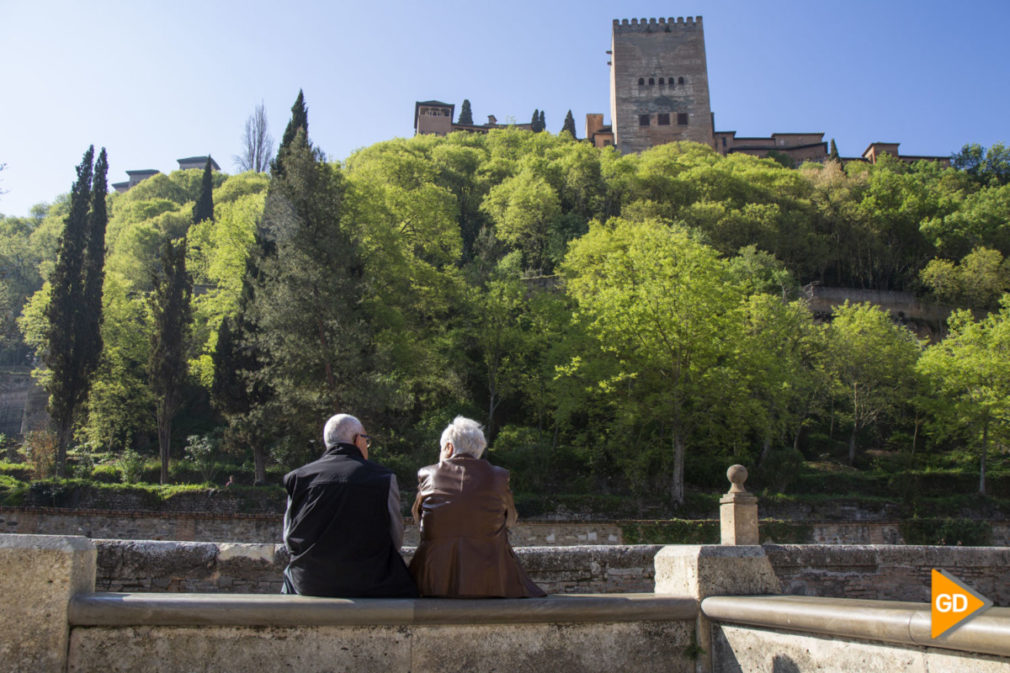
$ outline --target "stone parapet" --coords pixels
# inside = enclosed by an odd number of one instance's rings
[[[689,655],[697,600],[645,595],[570,596],[535,599],[333,599],[292,596],[230,596],[135,594],[91,594],[75,600],[69,670],[74,673],[139,670],[169,673],[209,670],[222,673],[272,671],[291,664],[303,672],[347,670],[413,673],[502,670],[530,671],[549,670],[555,673],[625,670],[686,673],[694,668]]]
[[[69,633],[68,609],[72,597],[76,594],[94,591],[96,550],[91,541],[80,537],[0,535],[0,666],[7,673],[61,673],[65,670]]]
[[[718,671],[762,670],[873,671],[909,670],[948,671],[1010,671],[1010,608],[991,608],[941,638],[931,638],[929,603],[786,596],[721,596],[706,598],[701,604],[702,614],[716,626],[714,644]]]

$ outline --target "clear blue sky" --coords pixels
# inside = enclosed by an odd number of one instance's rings
[[[857,156],[872,141],[900,141],[902,153],[948,155],[967,142],[1010,142],[1010,54],[1008,50],[1009,0],[704,0],[665,2],[647,0],[515,1],[493,4],[471,1],[334,1],[93,0],[0,0],[0,160],[8,166],[0,175],[0,213],[19,216],[69,190],[82,153],[90,143],[109,149],[110,182],[126,180],[126,169],[175,170],[177,158],[211,153],[226,172],[233,172],[245,120],[260,101],[265,104],[274,138],[280,137],[299,87],[306,93],[312,140],[334,160],[382,139],[411,136],[414,101],[432,99],[455,103],[470,98],[476,122],[490,115],[527,122],[534,108],[545,109],[548,129],[556,133],[571,108],[581,136],[586,112],[609,112],[607,54],[612,19],[703,15],[712,103],[717,129],[762,136],[777,131],[822,131],[836,140],[842,156]]]

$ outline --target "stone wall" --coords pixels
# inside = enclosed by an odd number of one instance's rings
[[[279,514],[254,513],[168,512],[136,510],[87,510],[63,508],[42,508],[0,507],[0,533],[69,535],[126,540],[159,540],[260,543],[278,543],[282,541],[283,517]],[[513,546],[553,546],[622,544],[621,526],[616,522],[521,521],[509,534]],[[405,545],[417,546],[418,529],[408,518],[405,522]]]
[[[856,598],[924,602],[930,602],[930,571],[934,568],[947,570],[999,605],[1010,605],[1010,584],[1007,573],[1010,562],[1010,547],[977,547],[822,545],[764,545],[765,550],[786,594],[844,598]]]
[[[1010,547],[847,546],[831,545],[763,545],[784,594],[929,602],[930,569],[944,568],[999,604],[1010,605],[1010,584],[1006,579],[1006,568],[1010,566]],[[280,589],[282,571],[288,560],[283,545],[189,542],[95,540],[98,552],[96,585],[102,591],[277,593]],[[652,592],[654,585],[654,557],[660,545],[590,545],[563,547],[516,547],[516,552],[531,577],[549,593],[607,593]],[[408,563],[413,547],[403,549]]]
[[[85,537],[130,540],[161,540],[260,543],[281,543],[282,519],[281,514],[220,512],[164,512],[144,510],[104,510],[28,507],[0,507],[0,533],[70,535],[81,535]],[[904,545],[899,522],[867,519],[876,512],[839,509],[853,518],[845,521],[827,520],[804,522],[802,514],[826,514],[822,512],[793,511],[783,508],[784,512],[772,512],[777,518],[790,519],[795,515],[806,536],[781,540],[769,535],[771,529],[762,529],[762,542],[782,542],[801,541],[816,544],[845,545]],[[622,525],[635,522],[609,521],[539,521],[521,520],[509,535],[513,546],[555,546],[624,544]],[[1010,521],[990,521],[993,546],[1010,546]],[[416,546],[419,532],[409,518],[405,526],[405,545]],[[711,542],[718,542],[717,531]]]
[[[281,586],[281,574],[289,557],[283,545],[192,542],[94,540],[98,551],[96,586],[99,591],[182,592],[189,593],[279,593]],[[516,552],[522,564],[534,581],[549,593],[611,593],[652,592],[654,580],[653,556],[661,547],[657,545],[608,545],[604,546],[539,547],[517,547]],[[407,563],[412,556],[413,547],[403,549]]]
[[[283,545],[197,542],[180,542],[95,540],[98,551],[97,588],[104,591],[133,591],[221,593],[278,593],[281,586],[281,573],[289,558]],[[660,547],[656,545],[555,547],[517,547],[516,552],[531,577],[549,593],[615,593],[652,591],[654,574],[653,557]],[[406,562],[412,557],[413,547],[404,549]]]

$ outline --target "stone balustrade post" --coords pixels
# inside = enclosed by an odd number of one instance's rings
[[[742,488],[748,474],[744,466],[734,465],[726,473],[732,485],[729,492],[720,500],[722,545],[670,545],[662,548],[655,558],[655,593],[694,597],[699,601],[713,595],[747,595],[776,594],[781,592],[780,584],[769,560],[758,542],[757,498]],[[699,613],[696,628],[699,654],[696,664],[696,673],[707,673],[713,670],[711,628],[710,622]]]
[[[89,539],[79,536],[63,536],[0,534],[0,668],[7,673],[62,673],[66,672],[69,643],[69,624],[68,613],[70,601],[75,594],[94,592],[97,550]]]
[[[758,545],[759,539],[757,497],[747,492],[743,485],[749,473],[743,465],[733,465],[727,471],[727,477],[731,483],[731,488],[720,500],[720,517],[721,545]]]

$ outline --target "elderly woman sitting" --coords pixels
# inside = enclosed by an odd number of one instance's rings
[[[422,468],[418,473],[419,488],[412,512],[420,527],[420,542],[409,568],[422,596],[449,597],[520,597],[545,596],[544,592],[531,581],[521,567],[508,541],[507,530],[518,519],[510,489],[508,471],[480,459],[487,443],[477,421],[457,416],[441,436],[440,463]]]

